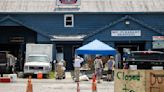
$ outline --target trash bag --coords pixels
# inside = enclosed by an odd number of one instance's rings
[[[89,81],[89,77],[88,79],[87,75],[83,75],[79,77],[79,80],[82,81]]]

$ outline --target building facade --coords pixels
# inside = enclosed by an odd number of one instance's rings
[[[134,50],[158,50],[163,51],[164,47],[164,12],[164,0],[159,0],[155,2],[153,0],[149,0],[153,2],[146,3],[146,0],[140,0],[140,3],[135,0],[119,1],[121,0],[90,0],[92,1],[84,0],[71,0],[73,1],[78,1],[74,3],[64,1],[64,3],[59,2],[63,0],[39,0],[41,1],[33,0],[2,0],[0,3],[0,50],[5,50],[9,51],[17,57],[19,61],[20,69],[21,71],[23,68],[25,52],[25,47],[27,43],[30,43],[53,44],[53,59],[57,59],[59,57],[63,57],[67,63],[66,69],[70,70],[73,69],[73,58],[75,53],[75,49],[95,39],[98,39],[104,42],[118,50],[122,55],[125,51]]]

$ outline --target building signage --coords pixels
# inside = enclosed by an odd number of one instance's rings
[[[164,36],[154,36],[152,37],[153,41],[158,41],[156,40],[161,41],[163,40],[164,42]]]
[[[164,49],[164,41],[156,41],[154,42],[153,43],[153,49]]]
[[[152,45],[153,49],[164,49],[164,36],[153,36],[152,39],[153,40]]]
[[[57,0],[57,5],[60,6],[75,6],[73,5],[77,6],[80,5],[80,0]]]
[[[9,40],[9,42],[17,43],[21,43],[25,42],[25,38],[23,37],[10,37]]]
[[[141,30],[112,30],[111,32],[111,36],[141,36]]]

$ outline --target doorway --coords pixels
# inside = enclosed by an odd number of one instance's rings
[[[23,26],[0,26],[0,51],[6,51],[10,52],[10,54],[14,55],[17,59],[16,65],[17,69],[17,71],[22,71],[23,69],[25,57],[25,44],[28,43],[35,43],[37,40],[37,33],[34,31]]]

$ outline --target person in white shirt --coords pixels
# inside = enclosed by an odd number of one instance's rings
[[[75,78],[75,82],[79,82],[80,71],[81,63],[85,60],[83,58],[79,56],[75,56],[74,63],[74,72]]]

